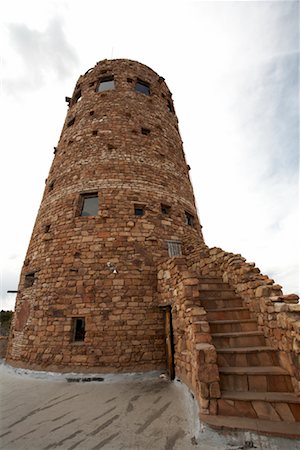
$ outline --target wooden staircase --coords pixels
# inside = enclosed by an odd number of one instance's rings
[[[223,427],[235,429],[246,429],[264,433],[292,437],[300,437],[300,394],[295,394],[289,373],[279,365],[279,360],[276,350],[266,345],[264,334],[258,330],[257,320],[251,316],[250,312],[241,299],[229,285],[216,278],[206,278],[200,277],[200,295],[201,305],[206,309],[213,343],[217,351],[220,380],[221,394],[217,407],[217,416],[201,416],[202,420],[218,428]]]

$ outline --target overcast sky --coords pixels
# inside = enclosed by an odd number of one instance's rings
[[[275,1],[208,2],[183,0],[179,1],[65,0],[54,1],[8,0],[0,4],[1,96],[1,265],[1,309],[14,308],[15,295],[6,294],[7,289],[17,289],[19,276],[53,156],[53,147],[57,144],[67,109],[64,98],[71,95],[78,77],[102,59],[125,58],[136,60],[149,66],[165,79],[172,93],[196,198],[197,205],[206,243],[242,255],[284,287],[285,293],[299,292],[299,185],[298,181],[299,169],[299,2]]]

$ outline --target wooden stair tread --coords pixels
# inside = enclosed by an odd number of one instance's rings
[[[221,391],[221,399],[225,399],[247,401],[255,400],[254,401],[280,402],[285,403],[300,403],[300,395],[298,396],[297,394],[288,392],[289,393],[281,392],[265,392],[243,391]]]
[[[221,367],[219,368],[219,372],[225,374],[232,374],[241,375],[245,374],[250,375],[289,375],[287,371],[282,368],[278,366],[247,366],[245,367]]]
[[[209,312],[217,312],[221,311],[225,312],[228,311],[241,311],[241,310],[245,311],[249,311],[249,308],[240,306],[241,307],[237,307],[221,308],[210,309],[204,308]]]
[[[232,324],[249,323],[257,323],[257,319],[253,319],[251,318],[249,319],[245,319],[235,320],[237,319],[231,320],[209,320],[209,323],[214,324]]]
[[[276,352],[277,350],[272,347],[264,346],[257,346],[255,347],[246,347],[226,348],[217,348],[217,352],[222,353],[235,353],[246,352],[253,353],[267,351],[271,351]]]
[[[263,336],[264,334],[263,332],[259,331],[242,331],[240,332],[231,332],[213,333],[210,335],[213,337],[233,337],[250,336]]]
[[[299,422],[286,422],[272,421],[242,417],[233,416],[211,415],[200,414],[200,419],[204,422],[213,427],[220,429],[224,428],[231,429],[238,429],[255,431],[255,432],[268,434],[278,436],[283,436],[293,438],[300,438],[300,429]]]

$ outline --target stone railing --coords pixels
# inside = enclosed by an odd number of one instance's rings
[[[168,260],[158,267],[158,293],[160,306],[170,305],[172,309],[173,332],[175,353],[174,357],[176,376],[184,382],[194,393],[199,405],[201,414],[216,414],[217,400],[220,396],[219,374],[218,370],[216,349],[211,342],[210,330],[206,316],[206,312],[200,303],[199,296],[198,275],[192,271],[187,269],[185,258],[181,257],[176,257]]]
[[[299,297],[295,294],[283,295],[281,287],[266,275],[261,274],[260,270],[256,268],[254,263],[248,263],[241,255],[226,252],[219,248],[206,248],[190,254],[188,266],[202,276],[220,277],[233,288],[241,297],[249,308],[253,316],[257,318],[260,330],[264,332],[268,344],[279,351],[280,365],[289,372],[294,384],[295,390],[300,391],[300,310]]]

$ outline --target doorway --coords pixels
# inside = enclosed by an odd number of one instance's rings
[[[169,306],[163,306],[164,315],[165,333],[165,339],[166,357],[167,369],[169,377],[172,381],[175,377],[174,352],[173,328],[172,325],[172,316],[171,305],[167,305]]]

